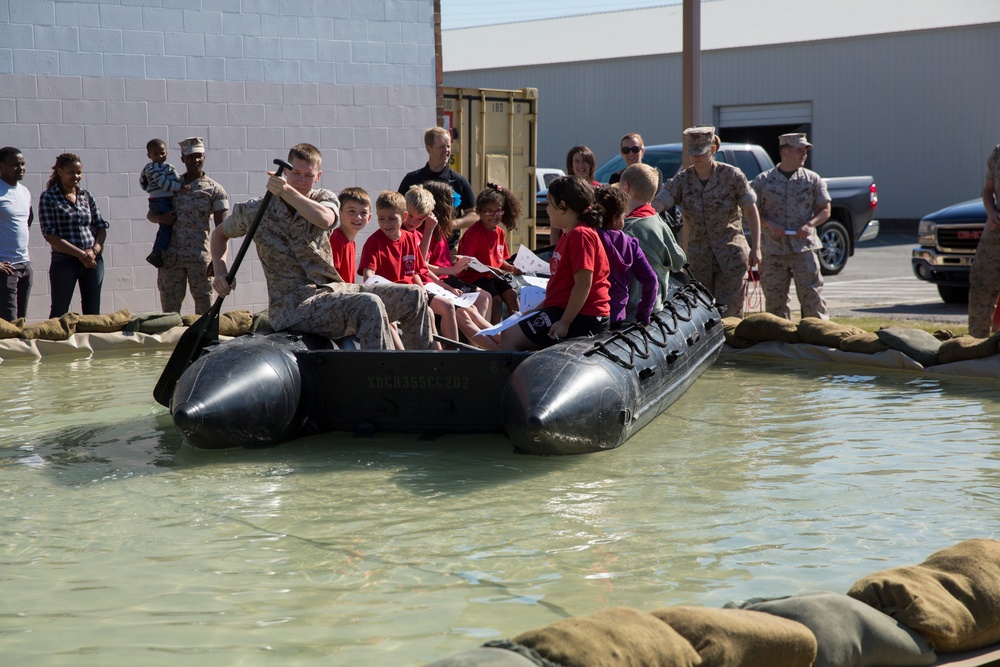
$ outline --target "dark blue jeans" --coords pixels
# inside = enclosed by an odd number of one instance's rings
[[[10,321],[26,316],[28,304],[32,283],[33,273],[29,262],[13,264],[14,271],[12,275],[0,275],[0,318]]]
[[[104,268],[103,257],[99,255],[96,261],[96,268],[86,269],[77,257],[53,251],[49,272],[51,300],[50,318],[57,318],[68,312],[78,282],[80,286],[81,304],[82,314],[100,314],[101,291],[104,277]]]

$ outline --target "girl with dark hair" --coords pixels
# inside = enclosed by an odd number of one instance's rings
[[[101,292],[104,274],[103,248],[109,224],[103,219],[91,194],[78,186],[83,174],[81,158],[71,153],[58,155],[46,189],[39,197],[39,221],[43,236],[52,248],[49,276],[51,296],[50,318],[55,318],[67,313],[78,282],[80,287],[82,314],[100,314]]]
[[[468,268],[458,274],[458,278],[493,295],[492,322],[498,322],[502,314],[501,302],[510,314],[519,310],[518,296],[510,282],[500,276],[499,271],[521,276],[521,271],[508,261],[510,254],[507,244],[504,228],[513,231],[521,214],[521,205],[517,198],[507,189],[494,184],[489,184],[477,197],[476,208],[479,218],[460,238],[457,255],[473,258],[493,271],[481,272]]]
[[[610,302],[609,262],[602,243],[596,230],[603,223],[604,208],[595,202],[593,189],[587,181],[577,176],[566,176],[553,181],[548,190],[548,214],[552,224],[564,232],[550,259],[550,276],[545,299],[534,314],[503,332],[501,344],[504,350],[542,349],[569,337],[595,335],[607,331],[609,324]]]
[[[628,210],[629,198],[619,186],[602,185],[595,192],[595,200],[604,210],[604,219],[598,233],[609,261],[609,274],[610,321],[612,329],[625,322],[631,292],[641,290],[642,296],[635,314],[635,320],[646,325],[649,321],[656,301],[658,286],[658,278],[642,250],[637,239],[627,235],[622,231]]]

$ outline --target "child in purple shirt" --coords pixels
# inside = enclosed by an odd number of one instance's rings
[[[648,262],[636,239],[625,234],[622,230],[628,207],[628,196],[618,187],[606,185],[595,189],[595,200],[605,211],[603,226],[597,232],[603,243],[610,265],[610,293],[611,307],[610,318],[612,327],[621,326],[625,320],[630,284],[634,278],[633,288],[639,286],[643,293],[636,314],[636,321],[645,324],[649,322],[658,291],[658,277]]]

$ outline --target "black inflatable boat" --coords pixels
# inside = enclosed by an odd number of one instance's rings
[[[711,294],[697,282],[682,276],[672,278],[672,297],[649,325],[633,325],[598,337],[570,340],[539,352],[490,352],[459,349],[442,351],[362,351],[349,339],[337,342],[307,334],[283,333],[241,336],[211,347],[182,374],[170,403],[174,423],[189,445],[207,449],[269,445],[311,434],[333,431],[365,432],[506,433],[520,451],[543,455],[586,453],[617,447],[673,403],[717,357],[723,341],[721,318]]]

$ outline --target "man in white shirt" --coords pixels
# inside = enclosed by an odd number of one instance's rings
[[[26,187],[20,184],[25,174],[25,159],[20,150],[13,147],[0,148],[0,318],[10,321],[26,316],[32,281],[32,273],[28,250],[29,228],[34,218],[30,193]]]

